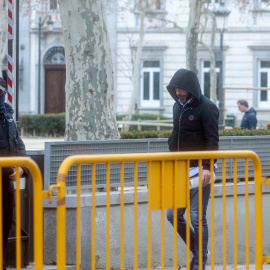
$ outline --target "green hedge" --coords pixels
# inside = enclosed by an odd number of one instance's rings
[[[230,130],[219,130],[219,135],[222,136],[251,136],[266,135],[270,135],[270,129],[254,129],[250,130],[238,128],[234,128]]]
[[[24,115],[19,115],[18,129],[22,136],[64,136],[65,130],[65,112],[60,114]],[[158,117],[163,120],[166,119],[170,119],[161,115],[153,114],[133,114],[131,120],[134,121],[141,119],[142,120],[157,120],[157,116]],[[142,131],[146,130],[150,131],[157,128],[154,126],[142,126]],[[138,129],[137,125],[130,125],[130,131],[137,131]],[[116,118],[119,121],[126,117],[126,115],[117,115]],[[165,127],[161,127],[160,130],[170,130],[171,128]],[[143,138],[153,138],[148,135],[141,135],[143,136],[147,136]],[[155,135],[150,135],[153,136]]]
[[[151,138],[168,138],[171,134],[172,130],[162,131],[157,131],[153,130],[151,131],[143,131],[129,132],[131,131],[125,132],[121,132],[121,138],[124,139],[130,139]],[[246,130],[238,128],[235,128],[231,130],[219,130],[219,135],[222,136],[251,136],[266,135],[270,135],[270,129],[265,130],[267,129]]]
[[[53,114],[22,115],[19,116],[18,129],[22,136],[24,135],[27,136],[31,135],[34,136],[64,136],[65,130],[65,113],[60,113],[62,114]]]
[[[54,114],[32,115],[19,115],[18,129],[22,136],[64,136],[65,130],[65,112],[60,114]],[[134,129],[127,132],[120,132],[122,139],[129,139],[152,138],[168,138],[172,132],[172,128],[167,128],[167,126],[165,130],[156,131],[156,127],[142,126],[143,131],[136,131],[134,125]],[[270,129],[245,130],[238,128],[234,128],[230,130],[220,130],[219,133],[220,136],[249,136],[266,135],[270,135]],[[163,115],[145,114],[141,114],[139,115],[133,115],[131,120],[156,120],[158,116],[161,119],[166,119]],[[116,120],[121,120],[125,115],[118,115]]]
[[[168,138],[171,134],[172,130],[163,130],[159,131],[153,130],[148,130],[146,131],[136,131],[120,132],[121,138],[122,139],[135,139],[152,138]]]

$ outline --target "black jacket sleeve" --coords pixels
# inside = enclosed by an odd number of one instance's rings
[[[10,175],[14,172],[14,168],[12,167],[3,167],[2,170],[2,176],[5,177],[9,176]]]
[[[172,152],[178,151],[178,137],[177,133],[173,130],[173,131],[171,135],[168,140],[169,150]]]
[[[204,137],[206,143],[205,150],[208,151],[214,151],[218,150],[219,137],[218,130],[218,124],[219,112],[217,108],[214,104],[208,104],[206,108],[202,111],[202,125]],[[203,160],[203,169],[207,169],[210,170],[210,160]]]
[[[17,132],[17,139],[18,145],[20,156],[26,156],[26,152],[25,145],[22,140],[18,133],[18,130]],[[29,173],[27,168],[23,167],[21,167],[23,170],[24,171],[22,177],[24,177],[28,176]]]
[[[168,140],[169,150],[172,152],[178,151],[178,145],[179,137],[178,139],[179,133],[177,132],[179,132],[178,128],[179,123],[177,123],[178,119],[177,110],[178,112],[178,110],[176,102],[173,107],[173,131],[171,135]]]
[[[20,156],[26,156],[26,152],[25,145],[22,140],[20,136],[18,135],[18,131],[17,134],[17,139],[18,145]]]

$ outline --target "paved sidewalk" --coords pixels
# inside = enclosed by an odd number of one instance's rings
[[[237,269],[242,270],[247,269],[246,265],[237,265],[237,268],[234,267],[234,265],[228,265],[227,264],[226,269],[223,268],[223,265],[215,265],[215,270],[234,270]],[[56,265],[44,265],[44,270],[55,270],[57,269]],[[71,270],[76,269],[76,266],[70,265],[71,266],[66,266],[66,268],[67,270]],[[21,270],[29,270],[34,269],[34,266],[31,265],[26,268],[21,268]],[[248,269],[251,270],[256,270],[256,268],[254,264],[250,264]],[[270,269],[270,264],[264,264],[263,267],[263,269]],[[210,270],[212,269],[210,265],[207,265],[205,269],[206,270]],[[180,267],[182,268],[177,268],[177,270],[185,270],[188,268],[184,267]],[[162,269],[159,267],[156,267],[151,269],[156,270]],[[165,268],[165,270],[173,270],[173,268],[167,267],[169,268]],[[147,268],[140,268],[137,270],[147,270]],[[16,268],[8,268],[6,269],[12,270],[16,270]],[[124,268],[127,270],[132,270],[134,269]],[[102,270],[104,269],[100,269],[98,270]]]
[[[26,150],[44,150],[45,148],[45,142],[53,142],[64,141],[64,138],[62,137],[51,138],[33,137],[32,138],[28,137],[22,137],[22,139],[26,147]]]
[[[215,265],[214,269],[217,270],[233,270],[237,269],[242,270],[247,269],[246,265],[237,265],[237,268],[234,267],[234,265],[226,265],[226,269],[223,268],[223,265]],[[254,264],[250,264],[248,268],[250,270],[256,270],[256,268]],[[270,269],[270,264],[264,264],[263,267],[263,269]],[[211,265],[207,265],[205,270],[212,270]],[[185,270],[188,268],[184,267],[180,267],[176,270]],[[167,270],[173,270],[173,268],[164,268]],[[156,269],[162,269],[160,268],[153,268]],[[143,270],[148,270],[146,269],[140,269]]]
[[[215,265],[215,270],[234,270],[237,269],[242,270],[247,269],[246,265],[237,265],[237,268],[234,267],[234,265],[228,265],[227,264],[226,269],[223,268],[223,265]],[[54,265],[44,265],[44,270],[54,270],[58,268]],[[20,268],[23,270],[29,270],[34,269],[34,265],[30,265],[26,268]],[[256,268],[254,264],[250,264],[248,269],[251,270],[256,270]],[[76,266],[66,266],[66,269],[71,270],[76,269]],[[270,264],[264,264],[263,267],[263,269],[270,269]],[[206,268],[206,270],[212,270],[211,265],[207,265]],[[179,270],[186,270],[186,267],[180,267],[176,269]],[[160,267],[156,267],[152,269],[158,270],[162,268]],[[165,270],[173,270],[173,268],[168,268],[165,268]],[[17,270],[14,268],[8,268],[6,269],[13,270]],[[140,270],[148,270],[145,268],[143,269],[137,269]],[[128,268],[125,270],[129,270]],[[101,270],[103,269],[98,269]],[[134,269],[129,269],[132,270]]]
[[[44,265],[43,268],[43,270],[56,270],[57,268],[57,266],[55,265]],[[31,270],[35,269],[35,266],[33,265],[28,265],[27,268],[21,268],[21,270]],[[69,270],[76,270],[76,266],[71,265],[73,266],[66,266],[66,269]],[[16,268],[7,268],[7,270],[16,270]]]

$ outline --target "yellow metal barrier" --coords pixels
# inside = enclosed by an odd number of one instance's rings
[[[77,230],[76,269],[80,269],[80,201],[81,193],[80,186],[81,164],[92,164],[92,195],[91,230],[92,234],[91,253],[91,261],[92,269],[96,269],[96,176],[97,164],[106,164],[106,187],[107,193],[106,198],[107,208],[106,233],[106,270],[111,268],[111,240],[110,173],[110,163],[120,163],[120,237],[119,241],[120,259],[118,268],[125,269],[124,216],[124,164],[129,161],[134,163],[134,261],[134,269],[138,269],[138,253],[139,249],[138,240],[138,162],[148,162],[148,168],[148,269],[152,269],[152,231],[151,227],[153,210],[161,210],[161,269],[165,268],[164,250],[165,210],[169,208],[174,209],[173,256],[173,268],[177,269],[179,263],[178,258],[177,245],[176,212],[177,208],[187,208],[186,215],[187,224],[190,224],[189,208],[189,168],[190,160],[199,160],[200,168],[204,159],[209,159],[213,168],[214,158],[222,160],[222,180],[223,192],[222,196],[223,212],[223,230],[219,231],[223,239],[223,269],[226,269],[227,261],[227,238],[226,221],[228,213],[226,209],[226,159],[232,160],[234,168],[233,184],[234,210],[233,208],[234,230],[233,240],[234,250],[234,268],[237,268],[238,237],[237,215],[237,159],[245,159],[245,191],[246,231],[245,235],[246,241],[246,269],[249,269],[249,234],[249,194],[248,183],[249,179],[248,170],[250,159],[254,168],[255,196],[255,250],[256,269],[262,269],[262,265],[269,257],[263,256],[262,229],[262,185],[261,166],[258,156],[252,151],[212,151],[207,152],[163,153],[131,154],[105,155],[87,155],[71,156],[64,160],[59,169],[56,188],[58,188],[57,211],[57,269],[65,269],[66,259],[66,208],[65,201],[66,177],[71,166],[77,165]],[[211,169],[211,187],[210,202],[211,219],[210,223],[211,269],[215,268],[215,233],[214,182],[214,173]],[[200,202],[199,207],[199,254],[202,255],[202,205]],[[189,251],[190,245],[189,240],[187,240],[186,264],[188,270],[190,259]],[[202,185],[200,181],[199,188],[199,201],[202,201]],[[199,256],[199,266],[202,270],[202,256]],[[190,234],[189,226],[187,226],[187,239]],[[200,180],[202,173],[201,168],[199,174]]]
[[[42,199],[43,195],[42,184],[42,177],[39,169],[36,163],[32,160],[28,158],[24,157],[0,157],[0,171],[1,173],[3,167],[7,167],[12,166],[16,168],[19,173],[19,167],[26,167],[29,171],[32,176],[33,182],[33,200],[34,230],[34,251],[35,269],[43,269],[43,216]],[[16,218],[16,269],[21,269],[21,234],[20,227],[21,229],[20,196],[20,178],[17,172],[16,179],[16,187],[17,187],[15,192],[16,208],[15,214]],[[2,215],[2,174],[0,173],[0,218]],[[3,240],[0,236],[0,268],[3,264]],[[3,221],[1,217],[0,221],[0,231],[2,231]]]

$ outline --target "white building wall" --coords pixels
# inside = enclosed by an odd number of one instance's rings
[[[254,75],[256,72],[254,69],[254,53],[249,47],[255,44],[261,44],[267,40],[270,42],[270,29],[262,31],[258,29],[252,31],[244,27],[242,31],[232,29],[230,32],[226,33],[226,45],[228,48],[225,53],[226,56],[225,79],[224,87],[229,87],[244,88],[242,87],[250,88],[256,86]],[[236,104],[238,99],[245,99],[249,102],[249,107],[253,107],[257,110],[258,116],[258,120],[266,121],[270,121],[270,111],[263,112],[258,108],[257,95],[258,92],[254,90],[239,90],[236,89],[232,90],[225,90],[225,114],[235,114],[239,122],[242,118],[242,115],[239,111]]]
[[[243,9],[239,9],[234,1],[227,1],[226,5],[232,10],[228,22],[228,31],[224,33],[224,38],[223,42],[224,50],[224,87],[236,87],[234,88],[246,87],[250,88],[256,86],[257,82],[255,77],[256,73],[254,62],[254,51],[249,46],[266,44],[270,44],[270,36],[269,13],[259,12],[252,12],[253,3]],[[167,48],[163,51],[162,89],[162,97],[163,115],[172,117],[172,106],[174,102],[168,93],[166,87],[174,73],[179,69],[186,67],[186,50],[185,46],[186,32],[189,11],[188,1],[178,1],[178,2],[167,0],[166,5],[167,16],[171,21],[175,20],[177,25],[183,27],[181,29],[174,27],[171,23],[165,24],[161,27],[145,28],[144,47],[148,44],[161,44]],[[136,39],[134,33],[138,32],[138,25],[134,19],[136,17],[129,11],[127,16],[118,17],[118,55],[117,64],[118,68],[117,73],[117,113],[121,114],[126,113],[132,91],[132,82],[123,75],[129,68],[123,64],[123,58],[129,63],[131,51],[130,45],[124,37],[128,32],[132,32],[133,36],[133,43],[136,44]],[[257,95],[255,91],[239,90],[234,89],[230,90],[225,90],[224,96],[225,114],[234,114],[240,122],[242,115],[239,111],[236,104],[238,99],[247,99],[251,107],[254,107],[258,112],[258,120],[270,121],[270,109],[262,111],[258,108]],[[220,35],[217,31],[215,45],[217,52],[219,49],[220,39]],[[204,42],[209,43],[210,34],[204,34]],[[124,34],[123,25],[129,25],[131,29],[125,28]],[[202,56],[199,51],[198,58],[198,64]],[[124,18],[124,22],[120,19]]]
[[[258,85],[257,59],[270,61],[270,12],[260,12],[255,4],[257,0],[251,1],[249,5],[238,7],[235,0],[227,0],[226,5],[231,11],[228,22],[228,31],[224,33],[224,54],[225,60],[224,69],[224,87],[253,87]],[[139,110],[139,112],[160,113],[168,117],[172,117],[172,107],[174,102],[166,89],[171,78],[178,69],[186,67],[186,32],[189,16],[189,1],[183,0],[164,0],[162,7],[157,16],[163,20],[151,19],[150,13],[146,13],[145,24],[144,49],[141,59],[148,60],[154,59],[153,54],[160,61],[161,77],[161,104],[159,110]],[[114,0],[118,3],[112,6],[117,9],[117,13],[108,6],[108,17],[115,72],[115,108],[117,114],[125,114],[128,108],[133,87],[132,82],[133,69],[131,64],[132,60],[132,49],[138,45],[138,23],[139,13],[134,13],[135,1],[125,0]],[[28,37],[29,43],[24,47],[30,50],[27,56],[26,51],[22,54],[27,61],[24,61],[23,82],[22,94],[27,88],[29,101],[26,105],[23,98],[20,107],[23,113],[37,113],[37,91],[38,71],[37,67],[38,59],[38,18],[41,13],[34,9],[28,22],[30,31]],[[254,106],[258,113],[258,118],[270,122],[270,109],[262,109],[258,108],[257,92],[253,91],[231,89],[225,91],[225,114],[235,114],[240,121],[243,115],[238,111],[236,103],[238,99],[243,98],[248,100],[250,106]],[[61,24],[58,11],[53,11],[52,16],[54,23],[54,32],[42,31],[41,49],[42,57],[52,44],[63,44],[63,38],[61,32]],[[199,79],[201,79],[201,64],[203,60],[209,60],[207,50],[200,45],[198,55]],[[41,65],[41,96],[44,97],[44,73]],[[208,29],[204,35],[203,42],[210,44],[210,34]],[[216,33],[215,48],[219,51],[220,37],[218,32]],[[46,7],[42,7],[42,15],[46,14]],[[254,12],[254,5],[258,9]],[[207,24],[211,27],[212,21]]]
[[[31,50],[30,61],[30,71],[29,75],[30,81],[30,90],[29,88],[30,94],[30,108],[29,113],[36,113],[37,111],[37,103],[38,105],[37,98],[37,91],[38,71],[38,64],[37,66],[38,60],[38,42],[37,35],[33,33],[30,33],[30,46]]]
[[[30,108],[30,91],[29,93],[30,85],[29,75],[30,59],[30,50],[29,46],[30,42],[29,28],[30,30],[29,20],[31,19],[23,14],[20,14],[19,21],[20,19],[19,31],[20,35],[19,40],[19,113],[25,113],[29,112]],[[25,6],[24,4],[23,7]]]

